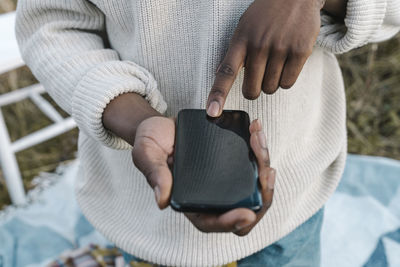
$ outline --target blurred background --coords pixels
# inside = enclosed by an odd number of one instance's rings
[[[349,153],[383,156],[400,160],[400,35],[384,43],[369,45],[346,54],[338,56],[345,80],[347,99],[347,125],[348,131]],[[23,178],[25,190],[33,189],[32,179],[40,173],[54,171],[59,164],[73,160],[76,156],[77,135],[78,131],[75,129],[58,137],[29,149],[18,152],[17,158]],[[29,99],[15,104],[2,108],[12,141],[52,123]],[[37,82],[27,67],[23,67],[0,76],[0,95],[32,84]],[[10,201],[0,168],[0,209],[4,208]],[[17,0],[0,0],[0,14],[15,10]],[[57,107],[58,111],[65,115],[61,110]]]

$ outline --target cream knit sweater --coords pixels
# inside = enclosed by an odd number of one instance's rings
[[[273,205],[261,222],[244,238],[228,233],[216,233],[206,234],[198,231],[183,215],[170,209],[161,211],[157,208],[152,191],[141,174],[132,163],[129,144],[104,129],[101,119],[104,108],[114,97],[127,92],[135,92],[144,96],[155,109],[170,116],[185,108],[203,108],[213,82],[215,70],[223,57],[238,20],[253,0],[45,0],[19,0],[16,32],[23,57],[35,75],[61,107],[73,116],[80,128],[79,147],[81,166],[76,189],[77,198],[83,212],[94,226],[119,247],[141,258],[158,264],[187,266],[192,265],[202,266],[225,264],[252,254],[286,235],[314,214],[327,200],[338,184],[344,167],[346,152],[345,103],[344,87],[339,67],[333,53],[342,53],[370,42],[384,40],[396,34],[400,27],[400,0],[349,0],[345,25],[337,24],[325,14],[322,18],[322,25],[315,49],[305,65],[294,87],[289,90],[280,90],[272,96],[263,95],[255,101],[247,101],[241,96],[242,71],[237,79],[228,98],[225,108],[246,110],[253,118],[260,118],[265,128],[273,166],[277,169],[277,181]]]

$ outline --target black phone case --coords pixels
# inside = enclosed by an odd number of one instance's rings
[[[179,111],[177,122],[173,174],[173,184],[171,200],[172,209],[183,212],[224,212],[236,208],[242,207],[257,211],[262,207],[261,195],[258,189],[258,174],[256,160],[250,146],[250,134],[249,130],[250,120],[248,115],[245,111],[225,110],[219,118],[208,117],[205,110],[187,109]]]

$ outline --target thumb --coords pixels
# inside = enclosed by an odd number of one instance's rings
[[[146,176],[148,182],[154,191],[156,202],[160,209],[164,209],[169,205],[172,186],[172,175],[170,170],[166,162],[161,164],[155,164],[154,167]]]
[[[135,140],[135,145],[132,151],[132,158],[135,165],[144,175],[148,183],[153,189],[155,194],[155,198],[160,209],[164,209],[169,205],[170,197],[172,186],[172,174],[168,166],[167,161],[168,155],[161,150],[156,147],[157,146],[142,145],[142,142]]]

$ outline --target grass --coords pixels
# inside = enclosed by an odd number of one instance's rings
[[[400,35],[391,40],[383,43],[369,45],[346,54],[338,56],[345,80],[347,100],[347,121],[349,153],[384,156],[400,160]],[[25,188],[29,190],[32,186],[31,179],[43,171],[53,171],[60,162],[68,161],[75,158],[77,138],[77,130],[73,130],[61,136],[34,147],[18,153],[17,158],[22,174]],[[29,100],[17,104],[8,106],[3,109],[12,141],[51,123]],[[0,76],[0,94],[8,92],[37,82],[28,68],[24,67]],[[10,203],[9,199],[0,170],[0,208]],[[14,10],[16,1],[0,0],[0,13]]]
[[[32,188],[31,180],[41,172],[52,172],[62,162],[68,161],[75,158],[77,147],[77,135],[78,131],[76,129],[36,146],[17,153],[17,160],[19,164],[25,188],[28,190]],[[51,124],[51,122],[29,99],[24,101],[4,107],[2,111],[9,130],[11,140],[14,141],[28,134]],[[27,67],[24,67],[0,76],[0,94],[8,92],[36,83],[36,81]],[[9,204],[10,200],[5,186],[1,171],[0,169],[0,208],[5,205]],[[65,118],[67,114],[57,107],[48,95],[44,95],[57,109]]]
[[[346,87],[347,103],[347,123],[349,147],[349,152],[353,153],[384,156],[394,158],[400,160],[400,45],[400,36],[389,41],[382,43],[369,45],[338,57],[343,73]]]

